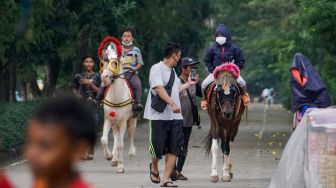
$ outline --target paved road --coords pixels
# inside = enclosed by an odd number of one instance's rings
[[[203,125],[202,129],[194,128],[191,138],[189,152],[183,173],[190,179],[183,182],[179,181],[175,183],[182,187],[230,187],[235,188],[260,187],[267,187],[271,177],[276,168],[282,150],[287,141],[291,131],[291,114],[287,111],[277,105],[269,108],[266,112],[262,104],[254,104],[249,108],[248,117],[248,122],[245,121],[245,116],[241,124],[235,143],[231,151],[233,155],[233,167],[234,179],[229,183],[220,182],[216,183],[210,183],[210,177],[211,158],[205,156],[202,146],[202,141],[208,133],[209,127],[209,120],[205,113],[202,114]],[[96,155],[94,161],[80,162],[79,167],[87,180],[99,188],[140,187],[160,187],[151,183],[149,179],[148,169],[149,159],[149,155],[147,151],[148,133],[148,124],[142,124],[137,127],[136,140],[137,154],[134,158],[126,155],[128,149],[125,149],[125,174],[116,174],[116,168],[110,166],[110,162],[105,160],[102,153],[100,145],[96,148]],[[22,164],[8,168],[8,174],[12,181],[19,187],[24,188],[29,187],[31,179],[28,175],[26,165]],[[219,164],[222,165],[222,154],[219,157]],[[162,174],[163,162],[160,162]],[[128,146],[126,141],[126,148]]]

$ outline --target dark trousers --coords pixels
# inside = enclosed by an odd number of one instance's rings
[[[184,144],[185,150],[188,151],[188,147],[190,136],[192,131],[192,127],[183,127],[184,140]],[[178,156],[177,163],[176,167],[174,168],[179,172],[181,172],[183,168],[187,155],[187,153],[186,151],[186,155],[180,156]]]
[[[142,91],[142,85],[139,77],[138,74],[129,72],[127,72],[126,74],[125,72],[125,77],[129,82],[134,92],[134,97],[137,102],[140,102],[141,101]]]

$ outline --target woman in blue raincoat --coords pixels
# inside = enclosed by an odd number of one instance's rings
[[[290,81],[292,94],[292,111],[295,112],[294,123],[294,127],[295,129],[301,119],[305,113],[309,108],[325,108],[330,106],[331,102],[330,97],[325,84],[318,73],[314,68],[310,62],[304,55],[300,53],[296,53],[294,57],[293,62],[290,69],[291,77]]]

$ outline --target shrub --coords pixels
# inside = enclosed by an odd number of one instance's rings
[[[12,150],[16,151],[15,150],[21,146],[24,142],[26,127],[26,122],[32,114],[32,113],[35,108],[41,101],[29,101],[31,102],[11,103],[1,103],[0,106],[0,153],[2,154],[7,153]]]

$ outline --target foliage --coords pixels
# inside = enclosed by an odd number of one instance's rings
[[[288,108],[290,103],[289,74],[289,68],[293,57],[296,52],[302,52],[309,58],[319,71],[326,82],[331,93],[335,98],[336,92],[335,88],[336,83],[332,73],[336,71],[335,60],[335,29],[334,25],[336,16],[336,5],[334,1],[322,0],[317,1],[313,0],[270,0],[266,1],[258,0],[251,0],[235,1],[231,0],[221,1],[215,1],[218,14],[215,15],[217,22],[223,22],[228,25],[233,35],[233,39],[237,44],[241,46],[246,57],[246,67],[243,72],[243,75],[248,82],[249,90],[253,95],[259,95],[264,88],[274,87],[277,94],[277,98]]]
[[[107,1],[103,0],[88,0],[84,1],[74,0],[58,0],[30,1],[29,7],[25,9],[22,3],[12,0],[3,2],[1,12],[5,16],[0,25],[5,26],[1,36],[9,36],[0,39],[0,55],[4,63],[10,64],[7,54],[14,54],[14,57],[20,57],[15,70],[18,74],[19,86],[25,86],[40,77],[44,78],[44,90],[42,94],[46,96],[51,96],[57,88],[69,87],[69,83],[73,75],[81,71],[81,58],[85,55],[90,54],[97,57],[97,48],[101,40],[108,35],[120,37],[122,28],[130,26],[136,29],[136,43],[142,51],[146,65],[140,75],[146,89],[148,85],[147,76],[151,65],[162,59],[162,47],[165,42],[172,40],[182,43],[184,55],[197,57],[199,50],[203,47],[208,31],[203,21],[210,15],[211,7],[207,1],[201,0],[196,3],[191,0],[178,1],[180,0],[165,1],[155,0],[150,1],[130,0]],[[15,40],[15,20],[21,16],[25,11],[27,16],[26,23],[17,22],[24,34],[20,40]],[[19,49],[16,53],[11,46],[15,46]]]
[[[32,112],[35,108],[42,101],[33,101],[22,103],[4,103],[0,104],[0,115],[1,113],[0,120],[0,153],[6,153],[22,145],[24,141],[26,127],[26,123],[27,119],[31,116]]]
[[[120,37],[122,29],[130,26],[136,29],[135,43],[142,51],[144,57],[145,65],[139,76],[143,82],[144,88],[148,88],[148,75],[151,65],[162,59],[162,45],[168,41],[177,41],[183,46],[183,56],[190,56],[202,59],[204,54],[203,50],[213,41],[210,30],[215,29],[208,26],[207,21],[215,20],[214,26],[218,23],[225,23],[231,30],[234,42],[241,46],[246,58],[246,67],[242,73],[248,83],[249,91],[254,95],[258,95],[264,87],[274,87],[281,101],[288,103],[290,93],[288,81],[289,77],[289,67],[295,52],[303,52],[312,62],[321,74],[334,97],[336,93],[336,84],[333,74],[336,70],[335,54],[336,30],[333,26],[336,21],[336,2],[331,0],[243,0],[239,1],[231,0],[196,1],[188,0],[173,0],[169,1],[155,0],[142,1],[138,0],[118,0],[114,1],[100,0],[65,0],[21,1],[9,0],[0,2],[0,12],[2,29],[0,33],[0,79],[10,77],[10,84],[0,83],[0,100],[8,100],[9,88],[15,88],[19,91],[26,90],[27,96],[41,96],[34,89],[37,78],[43,78],[45,87],[41,95],[50,96],[54,94],[55,89],[69,87],[69,83],[73,75],[81,71],[81,57],[87,54],[96,55],[96,50],[99,43],[107,34]]]

